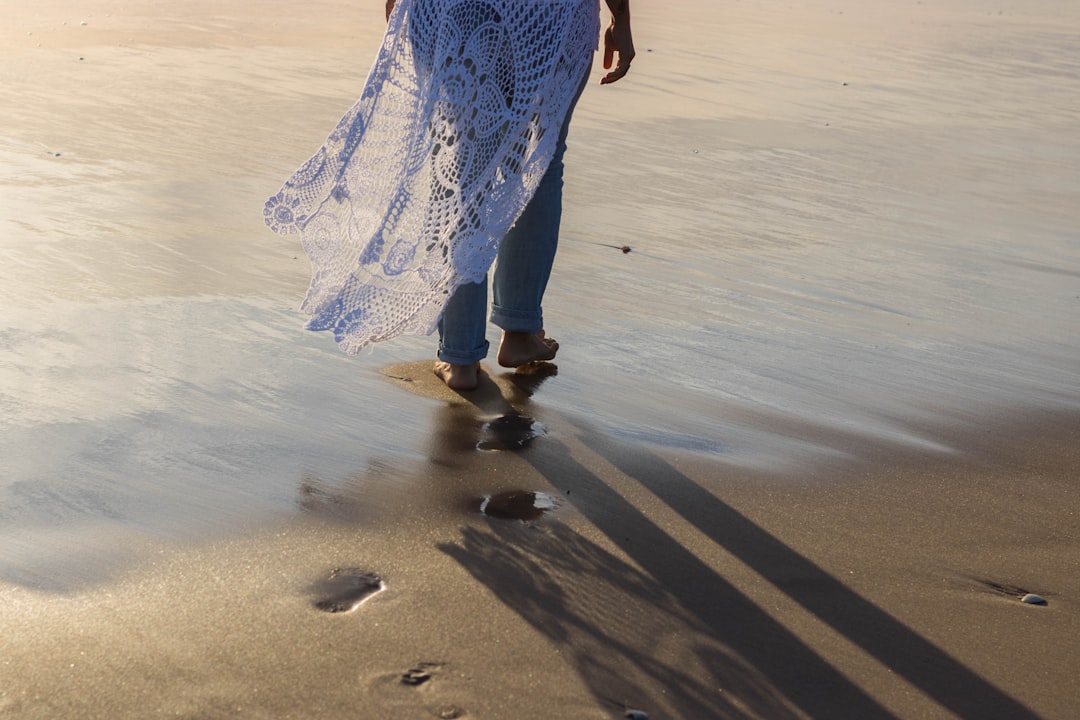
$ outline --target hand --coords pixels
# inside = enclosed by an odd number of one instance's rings
[[[602,77],[600,81],[601,84],[608,84],[616,82],[627,74],[635,54],[628,12],[623,15],[613,17],[611,24],[604,33],[604,49],[603,68],[611,69],[615,55],[618,54],[618,61],[613,70]]]

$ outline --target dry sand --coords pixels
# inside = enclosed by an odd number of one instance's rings
[[[295,305],[306,285],[307,265],[295,243],[261,227],[261,202],[314,149],[355,97],[381,34],[379,3],[0,1],[0,409],[0,718],[621,718],[634,709],[655,718],[1075,718],[1080,626],[1080,134],[1080,11],[1069,1],[1024,3],[814,0],[798,3],[634,0],[640,56],[626,82],[585,93],[571,134],[563,242],[545,313],[563,348],[556,368],[519,375],[488,367],[478,392],[450,393],[430,374],[431,339],[405,338],[348,359],[325,337],[302,333]]]

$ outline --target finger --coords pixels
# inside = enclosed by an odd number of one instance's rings
[[[621,60],[614,70],[601,78],[600,84],[611,84],[623,78],[628,72],[630,68],[630,62]]]
[[[607,69],[611,68],[615,52],[613,32],[611,28],[609,28],[605,31],[604,38],[604,50],[603,67]]]

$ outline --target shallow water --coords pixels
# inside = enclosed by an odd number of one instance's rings
[[[603,260],[599,274],[584,261],[578,274],[588,298],[573,305],[597,311],[613,338],[627,325],[611,356],[632,359],[642,381],[655,374],[692,393],[712,394],[723,403],[856,427],[871,435],[896,436],[898,422],[973,406],[1075,402],[1080,362],[1076,351],[1080,289],[1079,177],[1075,93],[1080,81],[1075,36],[1031,17],[987,18],[960,12],[939,36],[905,36],[903,26],[918,20],[918,12],[878,25],[864,17],[823,19],[810,10],[786,20],[791,34],[765,36],[752,26],[738,25],[723,35],[735,47],[710,51],[706,45],[657,49],[645,57],[657,118],[613,124],[598,103],[578,115],[590,167],[618,155],[617,183],[572,182],[570,217],[579,221],[581,251]],[[701,75],[677,79],[705,95],[667,102],[666,74],[694,51],[702,54]],[[610,200],[622,183],[648,197],[631,212]],[[635,252],[626,256],[588,245],[598,235],[631,245]],[[783,41],[785,51],[771,55],[766,48]],[[751,104],[772,101],[767,113]]]
[[[824,4],[800,11],[760,10],[790,32],[766,37],[751,15],[733,17],[720,47],[707,32],[678,38],[644,32],[632,82],[586,92],[571,136],[562,247],[546,308],[550,331],[563,342],[558,373],[537,390],[528,410],[555,440],[580,422],[622,440],[780,471],[882,442],[948,453],[926,423],[978,427],[988,409],[1080,406],[1080,138],[1075,131],[1080,83],[1073,13],[1047,2],[1042,15],[992,17],[961,7],[942,31],[908,38],[899,19],[831,14]],[[354,46],[309,49],[176,43],[7,49],[0,92],[0,246],[0,579],[49,589],[98,579],[143,537],[202,538],[301,511],[308,478],[338,482],[370,466],[401,467],[431,452],[432,435],[446,429],[440,402],[403,392],[377,370],[432,355],[434,340],[408,337],[347,359],[324,337],[303,332],[295,307],[306,285],[307,264],[295,240],[274,236],[261,225],[261,202],[318,144],[356,93],[377,34],[364,27]],[[831,433],[850,439],[843,447],[820,439]]]

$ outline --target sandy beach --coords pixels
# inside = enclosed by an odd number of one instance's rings
[[[261,204],[311,154],[358,95],[382,34],[382,3],[110,0],[0,1],[0,600],[0,718],[923,718],[1076,718],[1080,700],[1080,354],[1080,7],[1064,0],[1008,4],[983,2],[633,0],[638,56],[626,81],[585,91],[570,134],[561,246],[544,311],[562,346],[556,363],[512,373],[489,361],[477,392],[452,393],[430,373],[436,340],[409,336],[346,357],[326,335],[305,332],[299,306],[310,272],[299,243],[264,228]]]

